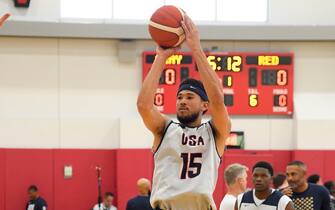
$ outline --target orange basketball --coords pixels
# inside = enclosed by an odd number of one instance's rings
[[[184,14],[183,10],[177,7],[170,5],[165,5],[156,10],[151,17],[149,25],[149,32],[153,40],[160,46],[164,48],[176,47],[180,45],[185,39],[184,31],[181,25],[181,21],[184,19]]]

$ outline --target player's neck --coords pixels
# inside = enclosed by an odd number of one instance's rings
[[[227,194],[234,195],[232,196],[236,197],[240,194],[244,192],[240,189],[241,188],[234,186],[230,186],[232,187],[228,187],[228,188]]]
[[[272,189],[270,188],[268,189],[267,189],[263,191],[256,191],[255,189],[255,194],[258,199],[263,200],[267,198],[271,195],[272,191]]]
[[[300,193],[306,191],[308,187],[308,183],[306,181],[305,183],[297,188],[294,192],[296,192]]]
[[[201,118],[199,117],[198,119],[192,122],[185,124],[187,127],[197,127],[201,125]]]

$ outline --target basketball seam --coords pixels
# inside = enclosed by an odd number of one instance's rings
[[[155,28],[169,32],[177,34],[179,36],[183,34],[184,32],[183,28],[181,27],[175,28],[159,24],[155,22],[151,21],[150,21],[149,25],[150,25]]]
[[[183,35],[179,36],[179,40],[173,47],[179,46],[184,40],[185,38],[185,34],[181,34]]]

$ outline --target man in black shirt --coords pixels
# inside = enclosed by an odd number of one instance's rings
[[[139,195],[129,200],[127,204],[126,210],[152,210],[152,208],[150,204],[150,189],[151,184],[149,180],[144,178],[140,178],[137,183],[137,187],[139,192]]]
[[[330,194],[331,206],[331,210],[335,210],[335,182],[333,181],[328,181],[324,183],[324,185],[329,192]]]
[[[316,185],[317,184],[308,183],[307,180],[306,166],[303,162],[299,161],[294,161],[289,163],[286,169],[287,180],[293,192],[291,198],[294,204],[295,210],[330,210],[330,199],[329,194],[326,189],[322,186]]]
[[[33,185],[28,188],[28,192],[29,200],[26,206],[26,210],[47,210],[47,204],[45,200],[41,197],[39,195],[38,188],[34,185]]]

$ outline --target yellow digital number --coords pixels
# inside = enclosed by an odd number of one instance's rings
[[[217,65],[215,61],[215,56],[212,55],[207,57],[207,62],[208,60],[209,64],[214,71],[218,70],[217,69]]]
[[[228,71],[239,72],[241,71],[241,68],[240,67],[242,63],[242,59],[241,56],[234,56],[232,57],[228,57],[227,60],[227,69]]]
[[[254,107],[256,107],[258,104],[258,96],[254,94],[250,94],[252,95],[249,95],[249,106]]]

